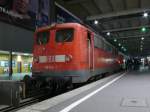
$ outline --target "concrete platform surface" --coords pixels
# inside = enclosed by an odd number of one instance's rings
[[[23,109],[18,111],[19,112],[150,112],[150,71],[134,71],[132,72],[128,72],[124,74],[111,76],[112,77],[108,79],[104,81],[103,82],[104,79],[101,80],[93,83],[89,85],[85,86],[87,89],[85,91],[79,92],[79,91],[83,90],[84,86],[76,90],[74,90],[70,92],[63,95],[58,96],[54,98],[50,99],[47,100]],[[60,102],[61,99],[65,99]],[[52,105],[54,102],[52,101],[55,101],[54,105]],[[90,86],[92,88],[88,88]],[[91,85],[95,84],[92,86]],[[66,99],[64,98],[67,97]]]

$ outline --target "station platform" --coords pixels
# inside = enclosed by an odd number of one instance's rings
[[[18,81],[22,80],[25,75],[27,75],[31,76],[31,73],[14,73],[13,75],[12,73],[12,78],[10,79],[17,81]],[[9,80],[10,78],[9,79],[9,74],[0,74],[0,80]]]
[[[114,75],[108,77],[95,82],[82,87],[78,88],[74,90],[55,97],[30,106],[20,110],[17,112],[150,112],[150,71],[148,70],[140,70],[138,71],[133,71],[122,73],[118,73]]]

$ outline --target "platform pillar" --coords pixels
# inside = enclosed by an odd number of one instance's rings
[[[12,51],[10,51],[9,54],[9,78],[11,81],[13,72],[12,65],[12,59],[13,61],[12,56]]]

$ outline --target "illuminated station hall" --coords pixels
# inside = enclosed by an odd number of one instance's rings
[[[0,0],[0,112],[150,112],[150,0]]]

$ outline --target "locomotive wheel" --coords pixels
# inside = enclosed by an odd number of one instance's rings
[[[31,77],[27,75],[25,75],[23,79],[23,81],[25,85],[25,96],[28,96],[30,91],[31,91],[33,87]]]
[[[30,87],[31,89],[32,82],[30,76],[26,75],[25,75],[23,79],[24,84],[25,82],[26,89],[27,91]]]

